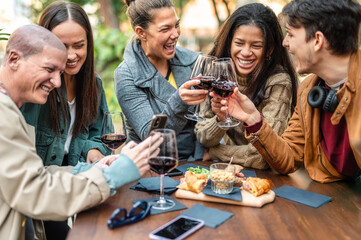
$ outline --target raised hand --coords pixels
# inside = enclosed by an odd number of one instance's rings
[[[150,168],[148,161],[149,156],[148,155],[151,148],[153,153],[154,152],[160,151],[158,149],[159,146],[163,141],[159,134],[158,136],[154,136],[151,138],[149,137],[140,143],[138,144],[133,141],[131,141],[125,145],[122,149],[121,153],[122,153],[126,155],[130,158],[131,158],[134,163],[137,167],[141,176],[143,176]]]
[[[188,105],[196,105],[201,103],[205,100],[208,93],[208,90],[200,89],[191,89],[192,86],[196,86],[200,84],[201,81],[196,79],[194,80],[189,80],[179,87],[179,94],[182,100]]]
[[[90,149],[92,150],[89,150],[87,154],[87,158],[86,162],[91,164],[92,163],[98,160],[99,159],[104,158],[104,156],[99,150],[95,149]]]
[[[248,125],[252,125],[260,121],[261,120],[261,116],[259,112],[256,108],[252,101],[245,95],[239,92],[237,87],[236,89],[235,87],[233,95],[228,98],[228,102],[227,100],[222,100],[221,103],[222,105],[221,110],[224,112],[228,109],[229,114],[235,118],[236,118],[244,122]]]
[[[223,98],[219,97],[218,95],[213,92],[211,92],[210,95],[212,97],[211,101],[211,105],[212,111],[216,116],[217,114],[217,120],[219,121],[223,121],[225,119],[225,115],[224,113],[221,109],[222,105],[221,102]]]

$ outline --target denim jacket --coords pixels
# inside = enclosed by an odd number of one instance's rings
[[[168,117],[166,128],[175,129],[177,136],[179,159],[192,161],[203,159],[203,148],[197,140],[194,131],[194,127],[195,123],[184,118],[184,114],[193,110],[194,106],[189,106],[181,100],[179,93],[155,67],[147,58],[140,44],[139,40],[133,39],[126,47],[124,54],[124,59],[117,68],[114,73],[115,81],[115,88],[118,101],[127,119],[128,139],[138,142],[146,138],[153,114],[166,114]],[[168,61],[178,89],[184,83],[189,80],[198,53],[186,49],[181,47],[176,47],[175,57]]]
[[[57,136],[52,129],[48,119],[49,113],[49,107],[48,102],[43,105],[28,103],[24,104],[21,110],[28,124],[34,126],[36,131],[36,147],[38,155],[42,158],[45,166],[54,165],[61,166],[64,158],[64,148],[69,128],[70,121],[66,121],[66,125],[64,125],[63,121],[60,121],[61,127],[61,135]],[[86,127],[86,131],[78,134],[76,138],[72,138],[69,148],[68,159],[68,164],[74,166],[79,162],[85,162],[89,150],[94,149],[98,149],[104,155],[110,154],[110,150],[105,146],[102,143],[100,139],[100,134],[102,121],[104,114],[108,109],[104,90],[102,86],[102,81],[99,76],[96,76],[98,85],[100,86],[100,102],[98,112],[98,120],[93,124]],[[66,94],[64,81],[62,81],[62,86],[61,86]]]

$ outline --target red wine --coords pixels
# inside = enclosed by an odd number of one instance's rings
[[[101,141],[109,148],[113,150],[115,150],[121,146],[126,140],[128,138],[124,135],[120,134],[106,134],[102,136],[101,137]]]
[[[173,168],[176,166],[177,162],[175,158],[171,157],[155,157],[157,158],[152,158],[148,160],[148,162],[151,167],[151,169],[159,174],[164,174],[168,172]]]
[[[202,76],[198,78],[201,82],[201,83],[193,87],[196,89],[200,89],[211,90],[212,88],[212,82],[214,82],[216,80],[215,77],[211,76]]]
[[[225,80],[218,80],[218,79],[212,83],[213,91],[218,95],[224,98],[228,97],[232,95],[233,91],[236,87],[236,84],[233,82]]]

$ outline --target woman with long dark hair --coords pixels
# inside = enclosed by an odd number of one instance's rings
[[[270,8],[258,3],[244,5],[236,10],[223,25],[209,54],[219,58],[226,57],[231,57],[235,63],[239,90],[250,98],[264,117],[278,134],[282,134],[286,127],[295,105],[298,82],[287,52],[282,46],[283,35],[277,17]],[[201,104],[200,115],[208,119],[204,122],[198,122],[196,126],[196,132],[198,140],[209,149],[209,158],[228,162],[233,155],[233,161],[244,166],[262,169],[269,167],[254,147],[244,137],[245,128],[243,124],[229,129],[223,129],[217,126],[217,122],[224,120],[224,112],[220,112],[221,98],[211,92],[211,98]]]

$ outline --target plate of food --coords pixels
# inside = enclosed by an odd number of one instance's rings
[[[210,173],[203,170],[201,173],[199,170],[190,169],[184,174],[184,178],[181,179],[180,185],[177,186],[178,189],[175,194],[177,198],[181,198],[194,200],[214,202],[247,206],[258,207],[262,207],[263,205],[274,201],[275,197],[275,193],[271,189],[271,183],[268,179],[264,179],[255,177],[245,177],[243,173],[241,172],[243,168],[239,166],[237,171],[236,176],[234,183],[234,188],[241,193],[242,197],[241,201],[237,200],[229,199],[220,196],[208,195],[203,192],[207,185]],[[231,165],[237,165],[236,163]],[[232,193],[235,191],[233,189]]]
[[[184,173],[184,177],[180,179],[180,184],[176,187],[179,189],[190,191],[196,193],[201,193],[207,184],[209,177],[209,170],[202,168],[196,167],[198,168],[192,167],[191,167]]]

